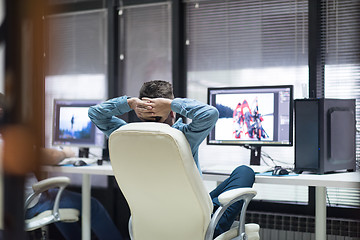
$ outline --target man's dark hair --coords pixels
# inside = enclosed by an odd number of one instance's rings
[[[172,85],[169,82],[161,80],[152,80],[154,81],[145,82],[141,88],[139,93],[139,97],[140,99],[144,97],[153,98],[165,98],[172,99],[174,98]]]

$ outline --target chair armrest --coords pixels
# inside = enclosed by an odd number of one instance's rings
[[[34,184],[32,187],[35,193],[36,192],[43,192],[47,190],[52,188],[64,186],[65,188],[69,183],[70,185],[70,179],[67,177],[53,177],[51,178],[45,179]]]
[[[57,218],[58,218],[59,212],[59,206],[61,195],[63,191],[70,182],[70,178],[62,176],[64,177],[54,177],[46,179],[45,179],[34,184],[32,187],[34,191],[26,200],[25,203],[25,212],[27,211],[26,210],[30,204],[39,194],[52,188],[59,188],[59,190],[57,194],[54,202],[53,211],[53,215]]]
[[[218,198],[219,201],[222,206],[224,206],[228,204],[229,202],[234,201],[238,201],[249,196],[252,199],[255,195],[256,197],[257,191],[253,188],[236,188],[238,189],[233,189],[225,192],[219,195]]]
[[[206,233],[205,240],[212,240],[216,226],[221,217],[227,209],[230,206],[234,203],[243,200],[244,202],[240,213],[239,230],[239,235],[245,235],[245,216],[247,207],[252,198],[256,197],[257,191],[253,188],[236,188],[238,189],[233,189],[225,192],[219,195],[218,199],[221,205],[220,206],[213,215]]]

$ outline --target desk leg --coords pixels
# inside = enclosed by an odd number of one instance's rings
[[[315,186],[315,239],[318,240],[326,240],[326,187],[321,187],[317,186],[316,188]]]
[[[91,182],[90,175],[88,174],[83,174],[82,185],[82,240],[90,240],[91,238],[91,187]]]

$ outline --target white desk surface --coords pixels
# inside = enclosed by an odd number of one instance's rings
[[[276,176],[256,174],[255,183],[275,184],[284,185],[289,185],[312,186],[330,187],[349,188],[360,188],[360,172],[343,172],[341,173],[335,173],[319,175],[317,174],[304,174],[294,175]],[[203,171],[203,180],[223,181],[230,175],[225,173],[216,173]]]
[[[315,188],[316,201],[315,206],[315,238],[318,240],[326,240],[326,187],[353,188],[360,188],[360,172],[344,172],[345,173],[322,174],[324,175],[310,174],[304,174],[284,176],[274,176],[257,174],[255,178],[255,183],[275,184],[286,185],[314,186]],[[104,175],[113,176],[114,174],[111,166],[109,162],[104,162],[102,166],[94,165],[77,167],[69,166],[44,166],[42,170],[49,172],[59,172],[83,174],[82,197],[82,209],[83,213],[82,218],[82,239],[86,240],[90,239],[91,228],[90,225],[91,213],[90,208],[91,186],[90,175]],[[215,181],[219,182],[225,180],[229,175],[229,171],[223,171],[226,173],[216,172],[218,173],[203,171],[203,180]]]
[[[90,165],[77,167],[71,166],[53,166],[47,165],[42,167],[42,170],[48,172],[54,172],[75,173],[79,174],[100,175],[104,175],[113,176],[114,174],[110,163],[108,162],[104,162],[103,165]]]
[[[313,186],[333,187],[346,188],[360,188],[360,172],[344,172],[342,173],[335,173],[319,175],[317,174],[305,174],[282,176],[272,176],[256,175],[255,183],[259,183],[271,184],[290,185]],[[104,175],[113,176],[114,174],[111,166],[109,162],[104,162],[104,164],[99,166],[97,165],[93,165],[77,167],[67,166],[44,166],[42,170],[49,172],[60,172],[97,175]],[[226,173],[216,173],[203,171],[203,179],[210,181],[223,181],[230,175]]]

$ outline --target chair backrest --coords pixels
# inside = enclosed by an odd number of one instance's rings
[[[190,147],[183,133],[163,123],[143,122],[127,124],[112,133],[109,140],[109,147],[110,159],[116,180],[128,203],[131,211],[132,225],[130,230],[134,240],[166,240],[203,239],[210,221],[213,205],[209,195],[204,185],[193,159]]]

